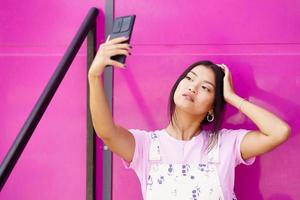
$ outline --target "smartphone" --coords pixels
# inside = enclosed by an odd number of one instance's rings
[[[124,37],[122,36],[128,37],[128,40],[127,40],[122,43],[126,43],[130,44],[130,41],[132,33],[136,15],[130,15],[126,16],[121,16],[116,18],[113,23],[113,28],[111,33],[110,34],[110,40],[119,37]],[[110,58],[124,64],[126,59],[126,55],[115,55]]]

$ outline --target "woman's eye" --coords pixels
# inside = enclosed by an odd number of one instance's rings
[[[188,76],[184,77],[187,78],[189,80],[190,80],[192,79]]]
[[[203,86],[202,87],[202,88],[208,91],[210,91],[207,87]]]

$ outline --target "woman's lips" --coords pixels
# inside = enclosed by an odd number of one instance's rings
[[[182,96],[186,97],[184,98],[192,102],[194,102],[194,100],[192,96],[188,94],[183,94]]]

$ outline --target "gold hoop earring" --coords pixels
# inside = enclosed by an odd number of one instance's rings
[[[214,115],[209,113],[207,115],[207,120],[208,122],[212,122],[214,119]],[[211,118],[208,117],[211,116]]]

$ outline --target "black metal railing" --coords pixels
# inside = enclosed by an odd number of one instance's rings
[[[85,18],[76,34],[71,43],[68,47],[64,55],[47,85],[43,91],[37,102],[34,107],[13,143],[1,164],[0,169],[0,191],[1,191],[6,181],[10,175],[16,163],[21,155],[32,135],[39,122],[53,97],[64,77],[69,68],[83,43],[85,38],[87,37],[88,67],[91,62],[95,54],[96,28],[96,19],[99,12],[97,8],[91,8]],[[94,192],[92,188],[88,188],[87,191]],[[89,177],[93,177],[93,173],[92,175],[91,172]],[[87,197],[87,199],[93,199],[88,197]],[[92,167],[89,169],[93,169],[93,165]]]

